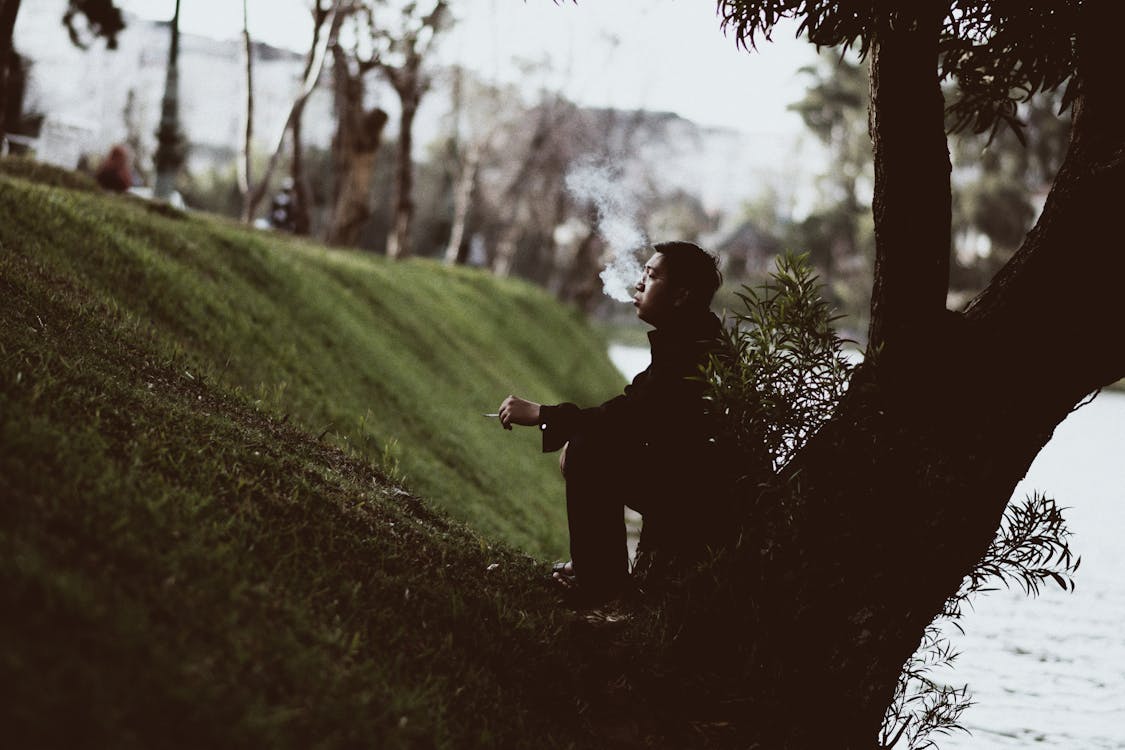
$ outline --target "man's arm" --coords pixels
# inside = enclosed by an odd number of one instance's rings
[[[501,426],[510,430],[512,425],[539,426],[543,436],[543,452],[553,452],[564,446],[578,429],[603,429],[609,423],[623,424],[634,420],[638,405],[630,395],[637,392],[637,386],[649,379],[649,370],[647,369],[635,377],[631,385],[626,386],[625,392],[596,407],[580,408],[572,403],[562,403],[554,405],[544,405],[511,395],[506,398],[498,410]]]

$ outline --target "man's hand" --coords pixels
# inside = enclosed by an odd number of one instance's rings
[[[509,395],[502,403],[498,409],[499,419],[504,428],[510,430],[513,425],[533,426],[539,423],[541,405],[515,396]]]

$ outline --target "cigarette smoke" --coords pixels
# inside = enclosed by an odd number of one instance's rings
[[[596,229],[606,242],[609,256],[606,267],[600,274],[605,295],[622,302],[631,302],[633,286],[643,270],[634,253],[648,243],[645,235],[638,226],[634,218],[637,212],[633,198],[624,190],[619,177],[610,168],[587,162],[576,167],[567,174],[566,187],[579,203],[592,202],[596,210]]]

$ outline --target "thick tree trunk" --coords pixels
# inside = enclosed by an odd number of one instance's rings
[[[939,30],[943,9],[939,6],[936,12],[920,12],[913,28],[889,29],[879,35],[871,56],[871,130],[875,168],[873,211],[875,220],[876,254],[868,351],[903,340],[913,341],[936,324],[945,308],[948,286],[951,222],[950,162],[944,128],[944,102],[937,71]]]
[[[412,130],[418,104],[418,97],[413,90],[400,91],[400,99],[402,107],[398,140],[396,172],[396,188],[392,230],[388,238],[386,249],[387,256],[393,259],[406,258],[411,252],[410,232],[415,209],[413,194]]]
[[[331,222],[327,233],[327,242],[339,245],[355,245],[361,229],[371,215],[371,188],[374,177],[375,161],[388,115],[381,109],[364,110],[364,68],[354,74],[350,71],[347,58],[338,45],[333,45],[337,128],[333,142],[333,160],[335,171],[334,208]]]
[[[359,111],[354,113],[356,121],[346,129],[340,128],[333,150],[337,176],[337,186],[333,217],[328,237],[329,243],[339,245],[355,245],[362,227],[371,216],[371,193],[377,154],[383,130],[388,120],[386,112],[377,108],[366,112]]]
[[[1089,18],[1080,40],[1081,94],[1077,102],[1070,147],[1040,219],[1017,254],[964,315],[943,312],[945,269],[938,245],[948,254],[948,173],[934,133],[943,115],[934,101],[936,56],[931,45],[910,30],[883,33],[877,41],[873,136],[880,177],[875,201],[881,282],[874,304],[880,320],[872,326],[885,347],[859,369],[836,415],[784,471],[787,503],[749,502],[732,585],[748,589],[726,619],[691,620],[698,641],[752,639],[737,669],[743,699],[730,704],[743,746],[873,748],[903,663],[917,648],[925,628],[988,547],[1015,486],[1056,427],[1086,394],[1125,375],[1125,349],[1107,340],[1104,324],[1119,319],[1118,299],[1125,266],[1117,218],[1125,193],[1125,120],[1115,90],[1119,59],[1115,54],[1108,8],[1083,7]],[[929,122],[897,110],[910,102],[885,96],[892,90],[927,92],[914,106],[927,107]],[[918,49],[927,49],[928,66],[913,59]],[[906,171],[927,182],[908,187]],[[911,331],[897,324],[899,315],[919,328]]]

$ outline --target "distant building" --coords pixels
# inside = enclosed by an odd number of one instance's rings
[[[46,115],[36,152],[40,159],[73,169],[82,153],[101,157],[113,144],[134,141],[140,168],[150,170],[163,92],[170,37],[169,25],[126,15],[127,28],[118,38],[118,50],[109,51],[100,40],[85,51],[73,47],[61,22],[68,0],[40,0],[23,4],[14,33],[15,49],[32,61],[27,108]],[[190,144],[187,169],[197,172],[234,163],[244,131],[245,73],[241,40],[235,39],[220,41],[182,33],[180,57],[181,119]],[[262,44],[254,44],[254,117],[255,149],[264,152],[274,147],[302,82],[304,55]],[[328,147],[334,127],[330,92],[322,85],[307,104],[302,138],[309,144]]]

